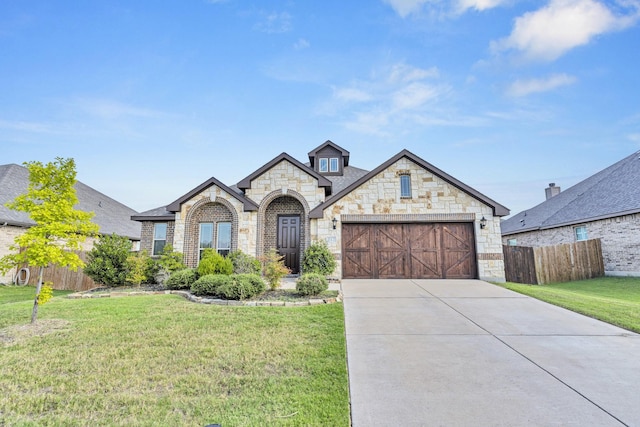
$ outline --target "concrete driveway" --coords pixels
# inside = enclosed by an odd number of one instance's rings
[[[354,426],[602,426],[640,425],[640,336],[613,326],[478,280],[344,280],[343,285],[352,416]]]

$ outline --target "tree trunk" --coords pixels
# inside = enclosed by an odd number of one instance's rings
[[[39,275],[38,280],[32,313],[31,320],[31,324],[35,323],[37,318],[38,308],[38,302],[39,294],[40,294],[43,282],[43,277],[44,267],[41,266],[39,269]]]

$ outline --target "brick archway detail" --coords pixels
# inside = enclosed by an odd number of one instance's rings
[[[309,215],[310,209],[307,200],[298,192],[289,189],[285,191],[279,189],[270,193],[262,199],[258,210],[257,229],[256,256],[259,257],[264,254],[264,247],[266,228],[265,230],[267,208],[271,205],[272,202],[281,197],[290,197],[298,201],[301,205],[303,209],[303,214],[301,220],[304,239],[300,241],[301,255],[309,245],[310,237],[310,226]]]
[[[238,227],[239,223],[237,210],[229,201],[220,197],[216,197],[214,201],[208,197],[200,200],[193,205],[186,214],[185,221],[184,256],[185,262],[191,267],[197,266],[197,256],[193,259],[193,253],[197,252],[198,227],[194,223],[194,216],[203,208],[210,204],[218,204],[225,208],[231,216],[231,251],[238,249]]]

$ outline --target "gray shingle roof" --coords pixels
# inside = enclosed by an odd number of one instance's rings
[[[581,223],[633,213],[640,212],[640,151],[625,158],[538,205],[525,211],[521,212],[502,222],[501,226],[503,235],[507,235],[541,229],[545,229]]]
[[[105,234],[115,233],[139,241],[141,233],[141,224],[129,219],[138,212],[78,181],[75,185],[76,193],[79,201],[75,208],[81,210],[96,213],[92,221],[100,227],[100,233]],[[30,226],[35,224],[26,213],[13,210],[6,207],[5,203],[12,201],[17,196],[26,192],[29,181],[29,172],[25,167],[14,164],[0,165],[0,223],[21,226]]]

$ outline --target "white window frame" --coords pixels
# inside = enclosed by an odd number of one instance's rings
[[[207,222],[205,223],[199,223],[199,237],[198,242],[199,252],[199,256],[198,260],[202,259],[202,255],[205,249],[213,249],[214,229],[214,223]],[[210,236],[209,246],[203,246],[203,226],[210,226]]]
[[[586,225],[582,225],[574,227],[574,232],[575,240],[577,241],[581,241],[588,240],[588,234]]]
[[[231,252],[232,240],[232,222],[218,222],[216,225],[216,249],[219,254],[226,256]],[[229,229],[229,237],[228,241],[229,247],[220,247],[220,225],[228,225]],[[226,253],[221,253],[221,251],[226,251]]]
[[[319,164],[318,168],[319,172],[321,172],[325,173],[329,171],[329,159],[327,158],[319,158]]]
[[[403,199],[408,199],[412,198],[411,177],[409,174],[401,174],[400,177],[400,197]],[[403,188],[403,182],[407,183],[406,184]],[[404,191],[406,186],[406,188],[407,192]]]
[[[329,161],[329,172],[339,172],[339,159],[337,158],[330,158]]]
[[[517,239],[515,238],[511,238],[507,240],[507,245],[510,246],[517,246]]]
[[[153,235],[152,244],[152,255],[157,256],[161,255],[167,243],[167,237],[168,223],[154,223]],[[158,226],[164,226],[164,238],[158,238]],[[157,252],[156,248],[156,242],[165,242],[161,246]]]

